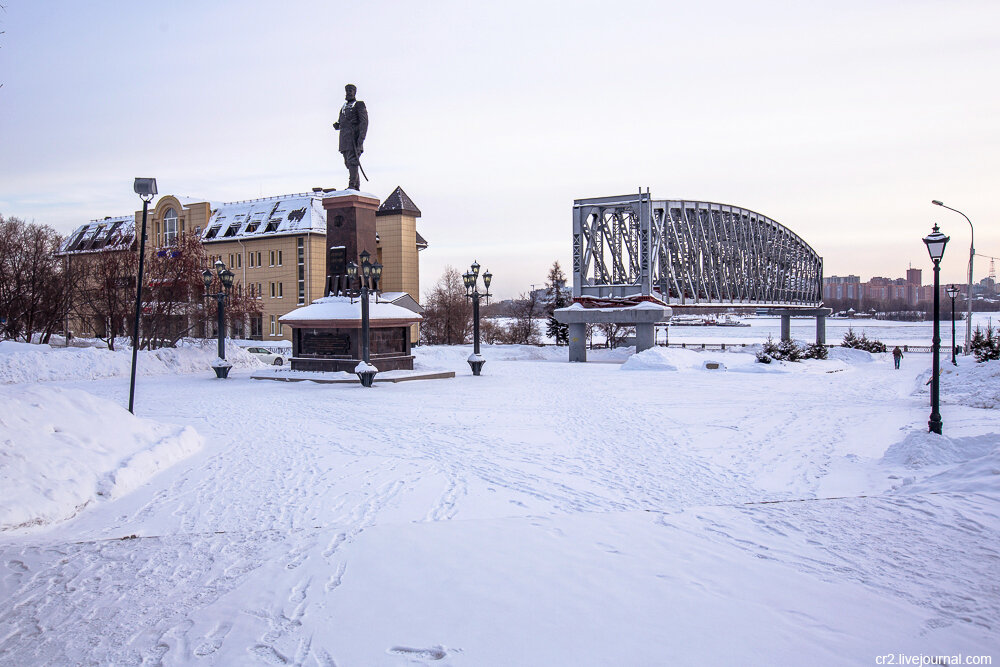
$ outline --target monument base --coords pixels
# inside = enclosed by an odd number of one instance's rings
[[[293,371],[310,371],[343,372],[353,373],[361,360],[349,358],[298,358],[292,357],[290,361],[290,366]],[[370,361],[380,372],[394,370],[413,370],[413,355],[402,355],[400,356],[371,356]]]
[[[293,352],[290,361],[291,370],[298,371],[354,372],[364,354],[362,311],[360,299],[345,297],[325,297],[283,316],[280,321],[292,329]],[[413,370],[413,357],[411,353],[410,325],[421,320],[420,315],[393,303],[380,301],[373,293],[369,300],[369,317],[368,354],[370,363],[380,372],[394,370]]]

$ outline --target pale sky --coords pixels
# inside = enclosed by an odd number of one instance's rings
[[[970,228],[963,217],[929,204],[937,198],[969,215],[976,227],[976,251],[1000,257],[1000,98],[1000,2],[606,2],[281,2],[0,0],[0,52],[0,213],[51,225],[63,234],[91,219],[127,214],[142,207],[131,186],[134,176],[155,176],[161,193],[228,201],[308,191],[313,186],[346,188],[347,176],[332,127],[348,82],[356,83],[372,119],[362,161],[371,181],[362,188],[383,198],[400,184],[424,213],[417,226],[431,246],[421,254],[421,289],[427,291],[448,263],[463,271],[474,259],[493,272],[497,296],[508,298],[542,283],[554,259],[570,274],[572,201],[579,198],[621,194],[648,187],[654,198],[716,201],[752,209],[790,227],[824,257],[824,275],[903,276],[909,264],[923,269],[929,283],[931,266],[921,239],[936,221],[952,239],[942,265],[943,281],[965,282]],[[990,260],[976,257],[976,281],[986,275]]]

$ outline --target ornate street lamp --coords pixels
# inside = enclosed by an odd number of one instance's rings
[[[218,378],[226,379],[232,366],[225,360],[225,329],[224,306],[226,298],[230,295],[233,285],[235,274],[227,268],[221,260],[216,260],[214,267],[220,282],[219,292],[210,294],[209,290],[214,278],[212,271],[207,269],[202,274],[206,291],[205,298],[215,298],[217,302],[218,356],[218,360],[212,364]]]
[[[134,414],[134,396],[137,354],[139,343],[139,329],[141,310],[143,276],[148,206],[149,202],[157,193],[156,178],[134,178],[134,192],[139,195],[143,203],[143,212],[140,239],[139,261],[133,335],[132,340],[132,353],[128,410]]]
[[[477,287],[480,265],[474,261],[469,272],[463,274],[463,282],[466,289],[466,297],[472,299],[473,305],[474,345],[474,353],[467,359],[474,376],[479,376],[485,360],[480,353],[480,315],[479,304],[481,296],[487,298],[491,296],[488,291],[493,275],[487,270],[483,275],[483,281],[485,288],[485,293],[480,293]]]
[[[941,233],[936,223],[931,233],[923,239],[933,263],[934,279],[932,360],[931,393],[931,412],[928,424],[930,432],[942,434],[942,422],[939,410],[939,357],[940,337],[939,306],[940,288],[939,284],[940,270],[940,263],[944,253],[945,247],[950,238]]]
[[[362,322],[361,341],[362,359],[356,367],[355,372],[363,387],[371,387],[378,369],[370,363],[370,329],[369,290],[370,286],[377,292],[377,286],[383,267],[377,262],[373,264],[370,260],[371,254],[365,249],[359,255],[361,262],[360,267],[353,262],[349,262],[347,266],[349,292],[353,298],[352,284],[355,278],[360,278],[359,291],[355,294],[360,297]]]
[[[971,324],[973,284],[973,262],[975,254],[974,241],[974,228],[970,219],[963,212],[945,205],[939,200],[933,200],[932,204],[940,206],[944,208],[960,214],[966,219],[970,226],[970,250],[968,266],[968,273],[966,303],[967,307],[966,316],[966,331],[964,353],[966,355],[970,354],[971,348]]]
[[[953,284],[946,288],[946,292],[951,299],[951,317],[952,339],[951,347],[952,349],[952,364],[957,366],[956,355],[956,341],[955,318],[955,299],[960,290]]]

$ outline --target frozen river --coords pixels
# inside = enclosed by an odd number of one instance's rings
[[[826,341],[831,344],[839,344],[847,330],[852,327],[858,337],[863,333],[869,338],[877,339],[889,345],[930,345],[932,336],[932,321],[904,322],[856,318],[852,319],[842,319],[826,318]],[[769,335],[775,340],[780,340],[780,317],[767,317],[759,316],[742,319],[751,327],[702,326],[669,326],[669,343],[762,343]],[[794,339],[809,342],[815,341],[815,317],[791,319],[791,332]],[[988,323],[1000,321],[1000,313],[973,313],[973,331],[977,325],[985,329]],[[942,347],[947,348],[950,337],[950,320],[941,322]],[[960,345],[964,339],[965,322],[956,322],[956,339]],[[660,327],[656,339],[661,344],[665,342],[665,331]]]

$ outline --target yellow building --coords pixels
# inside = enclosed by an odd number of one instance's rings
[[[208,201],[167,195],[160,198],[149,212],[147,223],[147,247],[154,251],[174,244],[179,234],[198,234],[212,260],[221,259],[236,275],[236,282],[258,297],[262,315],[246,323],[236,323],[231,334],[263,341],[290,340],[291,333],[278,322],[281,316],[322,296],[326,285],[326,239],[327,221],[322,199],[330,193],[317,188],[313,192],[217,204]],[[416,219],[422,213],[401,188],[397,188],[377,210],[377,257],[383,265],[382,292],[406,294],[415,302],[419,302],[419,268],[418,251],[428,246],[416,230]],[[141,209],[132,216],[90,222],[73,231],[60,252],[70,261],[77,256],[112,247],[134,246],[135,227],[141,223]],[[70,326],[81,336],[95,333],[93,323],[77,322]]]

